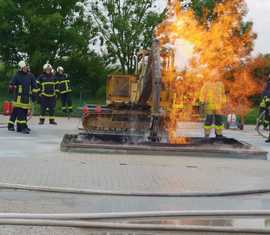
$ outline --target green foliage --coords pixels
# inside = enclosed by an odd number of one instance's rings
[[[0,36],[1,40],[0,49],[0,53],[3,62],[9,66],[15,65],[19,60],[27,58],[31,66],[34,73],[40,73],[42,66],[47,60],[53,63],[61,58],[71,56],[74,51],[79,52],[87,52],[89,40],[92,36],[91,23],[89,17],[85,17],[84,8],[85,0],[23,0],[0,0]]]
[[[55,68],[60,65],[64,66],[66,72],[71,78],[74,89],[74,93],[79,93],[83,92],[87,97],[92,97],[96,95],[96,91],[105,84],[105,79],[108,72],[105,64],[102,58],[92,53],[89,49],[89,42],[96,34],[90,18],[85,12],[87,0],[0,0],[0,36],[1,40],[0,47],[0,57],[4,67],[0,71],[1,80],[0,85],[0,90],[7,89],[7,84],[10,78],[15,72],[16,66],[19,60],[26,59],[29,63],[32,71],[35,75],[39,75],[42,71],[43,64],[49,61]]]
[[[80,95],[78,94],[83,93],[86,98],[95,97],[99,88],[104,86],[106,82],[106,78],[109,72],[110,71],[106,69],[104,60],[100,57],[94,54],[88,55],[74,53],[63,65],[66,69],[66,71],[70,77],[75,95]]]
[[[92,18],[100,37],[106,44],[106,46],[108,57],[111,63],[116,63],[120,64],[122,73],[134,74],[137,64],[136,56],[140,49],[149,47],[152,40],[155,26],[162,20],[164,14],[159,14],[154,11],[154,0],[91,0],[90,2]]]
[[[188,1],[188,3],[184,4],[184,7],[188,8],[192,8],[194,11],[200,22],[201,21],[202,23],[206,23],[206,21],[210,20],[210,21],[215,17],[214,10],[215,7],[218,2],[221,2],[221,0],[190,0],[192,1]],[[186,2],[185,0],[181,0],[179,1],[183,3]]]
[[[259,108],[255,107],[245,116],[244,120],[245,124],[250,124],[255,125],[256,123],[256,122],[258,115],[258,109]]]
[[[8,94],[8,89],[7,89],[10,78],[13,74],[14,74],[15,70],[6,66],[5,64],[0,62],[0,93],[3,97],[4,95],[7,96]]]

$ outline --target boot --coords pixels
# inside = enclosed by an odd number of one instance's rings
[[[57,125],[57,124],[54,119],[50,119],[49,122],[49,124],[53,125]]]
[[[8,131],[10,131],[14,132],[15,130],[14,125],[10,124],[8,124]]]
[[[205,128],[204,131],[204,135],[205,139],[209,139],[210,138],[211,130],[212,129]]]
[[[216,139],[223,139],[224,138],[223,135],[219,135],[221,134],[217,135],[216,134]]]
[[[205,139],[209,139],[210,137],[210,135],[209,134],[205,134],[204,137]]]
[[[44,118],[40,118],[39,125],[43,125],[45,121],[45,119]]]
[[[218,128],[218,129],[215,130],[216,139],[223,139],[224,138],[223,135],[223,130]]]
[[[20,131],[22,134],[30,134],[30,131],[25,128]]]

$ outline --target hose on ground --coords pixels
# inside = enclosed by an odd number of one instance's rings
[[[115,230],[130,231],[130,230],[135,231],[133,230],[140,231],[151,231],[182,232],[199,232],[197,233],[206,232],[210,232],[239,233],[246,234],[250,233],[263,234],[270,234],[270,229],[264,228],[225,227],[217,226],[205,226],[183,225],[179,225],[157,224],[146,224],[107,222],[93,222],[85,221],[63,220],[65,221],[57,220],[35,220],[31,219],[27,220],[23,219],[0,219],[0,225],[9,225],[32,226],[45,226],[64,227],[83,228]]]
[[[57,193],[71,194],[90,195],[118,196],[142,197],[221,197],[242,196],[264,194],[270,193],[270,189],[261,189],[239,190],[234,191],[212,192],[178,192],[173,193],[167,192],[169,193],[163,192],[131,192],[133,191],[128,192],[120,191],[100,190],[88,189],[68,188],[58,187],[36,186],[17,184],[0,183],[0,190],[6,189],[13,190],[32,191],[36,192]]]
[[[68,213],[50,214],[18,213],[0,213],[0,219],[32,219],[61,220],[104,220],[127,219],[135,219],[158,218],[164,218],[175,217],[179,218],[196,217],[216,217],[214,218],[221,217],[242,217],[240,218],[247,217],[270,217],[270,210],[200,210],[187,210],[185,211],[162,211],[128,212],[122,212],[100,213]]]

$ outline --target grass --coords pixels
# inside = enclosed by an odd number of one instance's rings
[[[258,113],[258,107],[255,107],[246,115],[245,120],[245,124],[256,124],[256,121]]]

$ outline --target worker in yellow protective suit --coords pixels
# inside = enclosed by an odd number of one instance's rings
[[[215,133],[217,138],[223,137],[222,133],[224,128],[223,122],[222,111],[226,103],[226,99],[224,86],[220,78],[220,76],[218,70],[213,70],[210,74],[209,80],[206,81],[201,89],[200,94],[200,101],[204,106],[204,110],[206,114],[206,119],[204,125],[204,129],[205,137],[208,138],[210,137],[211,129],[215,129]]]

